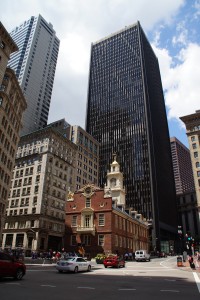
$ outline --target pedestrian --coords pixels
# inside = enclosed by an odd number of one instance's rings
[[[126,252],[124,256],[126,261],[127,261],[129,256],[127,252]]]
[[[188,259],[191,269],[195,269],[195,266],[193,256],[189,256],[189,261]]]

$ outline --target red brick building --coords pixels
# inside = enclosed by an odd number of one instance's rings
[[[149,243],[147,222],[139,215],[134,211],[126,211],[125,206],[125,191],[123,187],[123,177],[115,158],[111,166],[111,172],[107,174],[107,186],[103,189],[102,189],[91,184],[88,184],[73,194],[69,192],[66,208],[66,221],[65,250],[68,252],[77,252],[83,250],[85,255],[89,258],[93,258],[99,253],[116,253],[123,254],[126,252],[134,252],[138,249],[144,249],[148,250]]]

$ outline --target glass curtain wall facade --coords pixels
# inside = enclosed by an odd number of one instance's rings
[[[46,22],[43,17],[39,15],[38,17],[32,17],[10,32],[10,34],[20,50],[10,56],[9,66],[14,69],[22,90],[27,101],[28,106],[23,116],[23,128],[21,131],[20,135],[24,135],[42,128],[47,125],[49,111],[55,73],[60,42],[53,28],[52,24]]]
[[[161,240],[168,241],[176,237],[177,228],[176,199],[168,127],[158,61],[141,27],[139,22],[93,44],[91,48],[91,54],[86,121],[86,131],[92,135],[100,144],[99,186],[103,186],[106,181],[106,175],[113,153],[116,152],[124,177],[124,184],[126,188],[126,204],[140,213],[152,223],[152,232],[151,241],[154,248],[160,248]]]

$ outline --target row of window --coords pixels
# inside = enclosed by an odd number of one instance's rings
[[[82,235],[81,238],[81,243],[87,245],[85,246],[90,246],[91,244],[91,236],[89,235]],[[98,245],[100,246],[104,246],[105,238],[105,236],[101,234],[99,234],[98,237]],[[77,246],[77,244],[76,235],[71,235],[71,243],[70,241],[71,246]]]

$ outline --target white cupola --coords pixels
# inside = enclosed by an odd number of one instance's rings
[[[123,210],[125,207],[125,190],[123,186],[123,174],[124,173],[120,172],[120,166],[118,162],[116,160],[117,156],[115,153],[113,156],[113,161],[110,166],[111,166],[110,169],[111,171],[107,173],[107,183],[104,188],[105,197],[109,197],[112,196],[114,206],[118,207]]]

